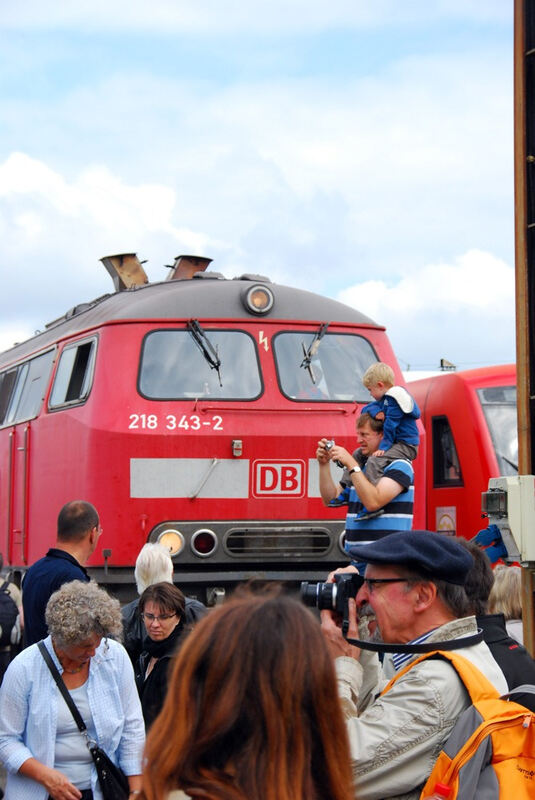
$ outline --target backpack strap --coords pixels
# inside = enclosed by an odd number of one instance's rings
[[[457,651],[444,651],[436,650],[421,656],[404,667],[393,677],[382,691],[381,696],[390,690],[397,680],[417,664],[429,658],[440,658],[449,661],[459,676],[470,696],[472,704],[484,699],[498,699],[500,694],[482,672],[468,659]]]
[[[0,587],[0,591],[8,593],[8,588],[10,580],[9,579],[9,575]]]

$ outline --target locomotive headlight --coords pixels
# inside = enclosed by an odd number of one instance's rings
[[[272,309],[274,302],[274,296],[272,290],[263,285],[255,284],[248,289],[242,297],[242,301],[246,309],[250,312],[259,315],[267,314]]]
[[[191,539],[191,548],[195,555],[202,557],[207,557],[213,554],[217,548],[218,542],[216,535],[211,529],[198,529],[193,535]]]
[[[158,536],[158,543],[168,549],[172,557],[178,555],[182,550],[184,548],[185,542],[184,536],[176,529],[167,529]]]

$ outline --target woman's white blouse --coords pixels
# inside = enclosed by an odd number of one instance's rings
[[[21,652],[9,665],[0,688],[0,759],[7,769],[6,800],[46,800],[48,794],[44,786],[18,773],[20,766],[29,758],[33,757],[48,766],[53,768],[57,724],[58,700],[56,685],[36,643]],[[143,718],[131,662],[122,645],[112,640],[103,640],[91,661],[87,686],[88,698],[98,742],[112,760],[120,766],[127,775],[141,774],[145,735]],[[95,800],[102,800],[94,767],[92,773],[92,787]],[[44,642],[59,671],[61,667],[52,646],[51,637],[47,637]]]

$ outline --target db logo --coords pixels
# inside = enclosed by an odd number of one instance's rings
[[[270,495],[276,495],[280,497],[299,497],[304,495],[304,472],[305,466],[303,461],[262,461],[258,460],[253,462],[253,496],[258,497]]]

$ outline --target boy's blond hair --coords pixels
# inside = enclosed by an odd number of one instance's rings
[[[387,364],[383,362],[376,362],[369,367],[365,372],[362,379],[363,385],[367,388],[380,382],[384,383],[389,388],[395,385],[395,375],[393,369]]]

